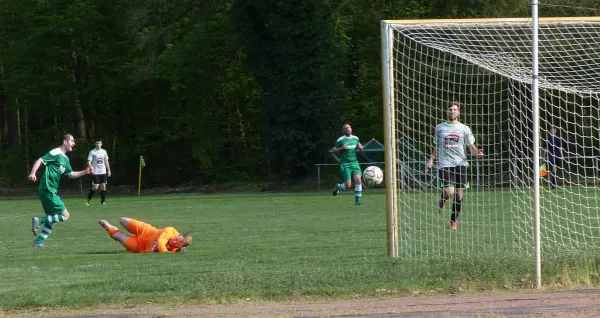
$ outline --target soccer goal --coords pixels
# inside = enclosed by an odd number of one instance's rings
[[[600,156],[600,17],[540,18],[535,29],[530,18],[500,19],[382,21],[382,44],[385,128],[387,209],[388,215],[388,254],[392,257],[431,258],[475,257],[479,255],[507,255],[511,257],[529,257],[538,253],[547,258],[568,253],[597,252],[600,246]],[[431,153],[435,126],[445,120],[448,102],[460,102],[460,121],[472,129],[477,145],[485,151],[484,157],[479,159],[468,154],[469,167],[467,173],[470,188],[466,189],[456,230],[449,230],[451,200],[441,214],[437,211],[441,192],[437,173],[419,176],[424,182],[409,182],[403,167],[415,165],[404,161],[406,148],[426,156],[418,165],[423,171]],[[534,47],[532,39],[536,32],[538,41]]]

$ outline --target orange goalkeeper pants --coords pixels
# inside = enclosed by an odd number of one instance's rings
[[[127,227],[128,231],[133,234],[125,241],[124,245],[127,251],[134,253],[142,253],[151,251],[155,243],[156,237],[158,230],[149,224],[137,220],[131,219],[130,220]]]

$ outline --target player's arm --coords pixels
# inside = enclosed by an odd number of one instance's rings
[[[105,164],[106,166],[107,172],[107,176],[111,176],[111,170],[108,157],[107,156]]]
[[[470,128],[467,128],[466,137],[466,145],[470,151],[472,155],[478,157],[482,157],[483,155],[483,150],[478,148],[475,144],[475,138]]]
[[[87,165],[88,167],[92,167],[93,151],[93,150],[89,152],[87,159]]]
[[[37,171],[40,167],[43,162],[42,158],[39,158],[39,159],[35,161],[33,165],[30,173],[28,177],[29,180],[34,182],[37,180],[36,173]]]
[[[338,153],[342,151],[343,150],[347,149],[347,145],[348,144],[339,142],[337,143],[336,143],[332,151],[335,153]]]
[[[91,174],[92,174],[93,171],[91,167],[87,167],[85,170],[74,172],[69,173],[68,176],[70,179],[74,179],[79,178],[86,175]]]
[[[431,156],[426,166],[425,172],[426,172],[431,168],[432,168],[434,162],[437,158],[438,154],[438,150],[437,145],[434,145]]]
[[[159,253],[170,252],[167,247],[166,245],[168,241],[168,239],[162,236],[157,240],[157,250]]]
[[[433,167],[433,164],[436,159],[437,161],[438,154],[438,150],[437,137],[438,133],[437,126],[434,132],[433,148],[429,161],[427,162],[425,172],[427,173],[429,169]]]
[[[482,149],[478,149],[476,145],[475,144],[471,144],[469,147],[469,149],[472,155],[479,157],[482,157],[483,155],[483,151]]]

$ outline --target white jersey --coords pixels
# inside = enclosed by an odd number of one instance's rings
[[[89,152],[88,159],[88,161],[91,161],[91,165],[94,170],[94,175],[99,175],[106,174],[107,172],[106,165],[105,165],[109,158],[107,152],[103,149],[98,150],[94,149]]]
[[[438,151],[438,167],[443,168],[459,166],[468,166],[465,148],[474,144],[475,140],[470,128],[462,123],[452,124],[445,122],[436,126],[434,136],[434,143],[437,147]]]

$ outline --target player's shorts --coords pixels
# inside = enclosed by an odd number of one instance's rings
[[[99,174],[97,175],[92,175],[92,181],[94,185],[105,184],[107,183],[107,178],[108,178],[107,174]]]
[[[54,215],[59,214],[66,210],[66,207],[59,196],[55,193],[43,190],[38,191],[38,196],[41,202],[46,215]]]
[[[354,163],[341,164],[339,168],[340,170],[340,175],[342,182],[347,182],[345,181],[351,180],[352,176],[357,174],[362,176],[362,172],[358,162],[352,162]]]
[[[467,166],[456,166],[454,167],[446,167],[438,169],[438,173],[442,188],[443,187],[454,187],[458,189],[465,189],[467,182]]]
[[[134,235],[126,240],[124,244],[125,248],[130,252],[137,253],[147,252],[152,250],[152,245],[154,242],[150,242],[145,238],[147,233],[153,230],[157,230],[149,224],[137,220],[131,219],[130,220],[127,226],[127,230]]]
[[[128,252],[136,253],[140,253],[144,252],[144,243],[141,239],[136,236],[131,236],[125,241],[124,246]]]

